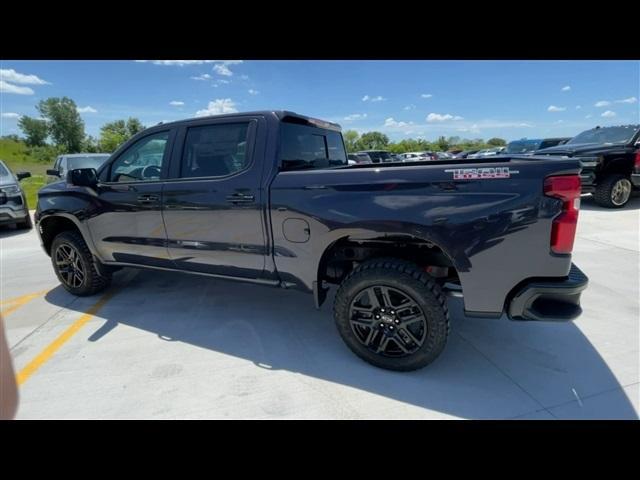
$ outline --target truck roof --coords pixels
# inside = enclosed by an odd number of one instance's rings
[[[258,110],[260,111],[239,112],[191,118],[164,123],[162,122],[150,128],[160,125],[172,125],[183,124],[210,118],[220,118],[244,116],[269,115],[275,115],[281,121],[289,121],[292,123],[299,123],[310,124],[321,128],[325,128],[338,131],[341,131],[341,127],[339,124],[299,114],[291,111],[281,110]]]

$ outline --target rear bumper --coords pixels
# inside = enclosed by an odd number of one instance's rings
[[[640,173],[632,173],[631,176],[631,181],[634,186],[638,188],[640,188]]]
[[[572,264],[568,277],[556,280],[534,280],[525,284],[511,298],[508,308],[508,317],[513,320],[550,321],[558,322],[575,320],[582,312],[580,305],[580,298],[582,291],[588,286],[588,278],[578,267]]]

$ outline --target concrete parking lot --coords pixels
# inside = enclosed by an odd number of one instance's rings
[[[115,275],[113,285],[106,294],[76,299],[59,286],[47,256],[41,251],[36,233],[4,229],[0,232],[1,308],[21,385],[18,419],[125,418],[319,418],[338,419],[391,418],[540,419],[637,419],[640,408],[639,254],[640,198],[634,198],[624,210],[603,210],[584,197],[573,259],[591,280],[582,298],[584,313],[574,324],[526,323],[464,318],[459,300],[451,301],[452,333],[445,352],[434,364],[418,372],[398,373],[376,369],[354,356],[342,342],[332,322],[332,296],[318,312],[311,297],[297,292],[156,271],[123,270]]]

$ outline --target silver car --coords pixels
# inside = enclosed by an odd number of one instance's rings
[[[25,194],[19,182],[23,179],[31,176],[30,172],[17,172],[15,175],[1,159],[0,162],[0,225],[14,225],[18,228],[23,229],[32,229],[32,221],[29,212]]]
[[[87,153],[80,153],[78,154],[67,154],[58,156],[52,169],[47,169],[47,183],[56,182],[65,178],[69,170],[80,168],[93,168],[97,169],[105,163],[110,156],[110,154],[98,153],[99,154]]]

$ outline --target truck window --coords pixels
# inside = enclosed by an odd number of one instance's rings
[[[192,127],[187,130],[181,165],[181,177],[187,178],[202,177],[217,177],[226,176],[244,170],[248,165],[248,159],[246,155],[246,146],[249,123],[220,124]]]
[[[158,180],[160,178],[163,158],[168,140],[169,131],[150,135],[139,140],[131,146],[112,163],[111,168],[110,182],[124,182]]]
[[[283,170],[316,169],[347,165],[347,157],[341,134],[333,131],[304,125],[285,123],[281,123],[280,158]]]

